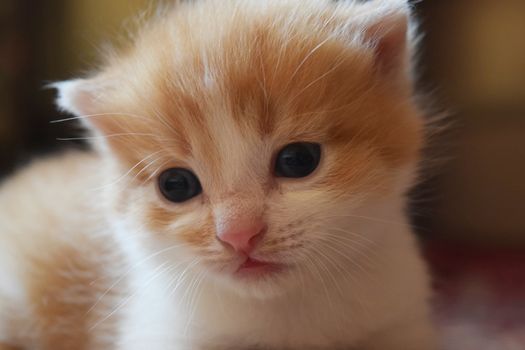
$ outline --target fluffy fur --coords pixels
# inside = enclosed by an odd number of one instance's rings
[[[414,102],[411,72],[412,38],[409,6],[401,0],[378,0],[363,4],[351,1],[305,0],[205,0],[180,3],[143,27],[131,45],[109,56],[99,72],[89,77],[58,84],[60,108],[77,115],[91,131],[95,150],[87,154],[73,152],[37,162],[4,183],[0,191],[0,342],[31,349],[175,349],[298,349],[429,350],[435,348],[428,312],[428,278],[404,212],[406,190],[411,185],[423,139],[422,114]],[[263,217],[269,227],[253,258],[285,264],[285,270],[258,278],[243,279],[233,275],[242,259],[219,243],[215,237],[218,224],[241,217]],[[272,161],[282,146],[299,140],[323,144],[320,168],[304,180],[278,179],[272,175]],[[191,168],[202,182],[203,194],[183,204],[167,203],[158,192],[156,178],[162,170],[175,167]]]

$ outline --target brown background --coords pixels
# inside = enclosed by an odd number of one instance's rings
[[[416,224],[422,234],[428,238],[525,248],[525,0],[426,0],[415,4],[424,34],[420,66],[422,91],[431,92],[436,110],[447,110],[452,127],[434,143],[433,156],[439,158],[428,171],[427,180],[416,190],[413,211]],[[68,137],[79,133],[76,124],[50,124],[49,121],[60,117],[52,105],[53,93],[42,88],[46,83],[75,76],[90,68],[97,56],[97,47],[120,32],[138,10],[151,5],[151,1],[139,0],[41,0],[1,0],[0,5],[0,175],[5,175],[36,155],[75,145],[71,142],[56,141],[56,137]]]

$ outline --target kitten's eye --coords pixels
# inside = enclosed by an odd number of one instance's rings
[[[195,174],[189,170],[181,168],[173,168],[164,171],[159,177],[159,188],[164,197],[170,201],[176,203],[182,203],[198,195],[203,191],[201,185]]]
[[[316,143],[304,143],[293,143],[286,146],[281,150],[277,156],[275,167],[275,173],[277,177],[298,178],[306,177],[311,174],[319,165],[321,154],[321,146]]]

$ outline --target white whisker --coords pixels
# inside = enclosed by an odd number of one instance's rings
[[[101,301],[101,300],[127,276],[141,265],[145,263],[162,254],[185,245],[186,244],[176,244],[178,245],[173,245],[155,252],[149,255],[143,259],[133,265],[128,269],[111,285],[107,288],[97,300],[88,310],[85,314],[89,314]]]
[[[146,117],[134,114],[118,112],[113,112],[115,113],[108,113],[92,114],[79,116],[60,119],[50,121],[51,124],[65,122],[70,121],[87,119],[97,117],[118,117],[125,116],[133,118],[136,118],[144,120],[149,120]]]
[[[106,139],[118,137],[131,136],[135,137],[136,136],[142,136],[157,137],[157,135],[156,134],[148,133],[117,133],[113,134],[104,135],[96,136],[79,137],[61,138],[56,138],[56,140],[61,141],[73,141],[86,140],[84,141],[93,140]]]
[[[142,291],[142,290],[137,290],[123,300],[109,313],[104,317],[98,321],[92,326],[89,329],[89,331],[93,331],[101,324],[110,318],[123,308],[130,300]],[[154,280],[160,276],[167,270],[165,267],[169,262],[164,262],[156,268],[153,272],[153,276],[146,281],[144,286],[140,286],[144,289],[149,287]]]
[[[114,186],[126,177],[133,171],[138,167],[140,166],[140,164],[144,162],[158,154],[162,152],[162,150],[153,153],[147,156],[138,162],[125,173],[118,178],[112,182],[101,186],[96,188],[91,189],[92,191],[96,191],[104,189],[104,188]]]
[[[196,276],[196,281],[195,285],[191,289],[189,301],[189,306],[190,310],[189,311],[187,321],[184,330],[183,334],[187,335],[191,323],[192,323],[193,319],[197,306],[196,304],[200,295],[200,286],[206,274],[205,270]]]

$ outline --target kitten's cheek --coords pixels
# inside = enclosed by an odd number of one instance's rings
[[[197,251],[207,251],[217,244],[215,237],[215,229],[213,221],[210,214],[197,215],[197,213],[191,214],[185,218],[181,218],[181,222],[176,234],[177,239],[191,248]],[[202,217],[206,218],[203,222]]]

